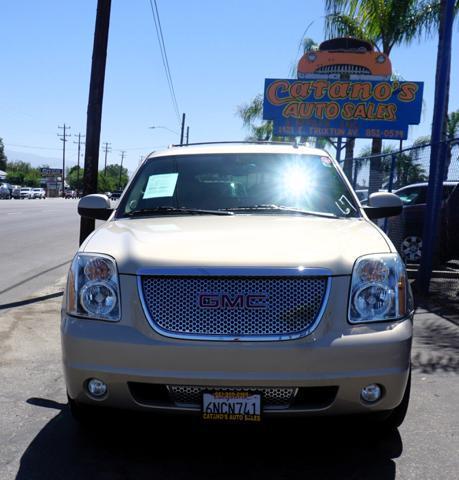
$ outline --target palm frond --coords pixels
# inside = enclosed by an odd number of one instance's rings
[[[241,105],[237,107],[237,115],[242,119],[244,127],[250,127],[253,122],[257,120],[261,120],[263,112],[263,95],[260,94],[255,97],[248,103]]]
[[[447,138],[450,140],[455,139],[458,135],[459,137],[459,110],[455,110],[457,111],[450,112],[448,115],[447,124]]]

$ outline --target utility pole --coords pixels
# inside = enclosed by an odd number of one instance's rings
[[[180,140],[180,145],[183,145],[184,137],[185,119],[186,116],[184,112],[182,115],[181,131]]]
[[[123,161],[125,157],[125,151],[121,151],[121,163],[119,173],[119,177],[118,190],[121,190],[121,180],[123,164]]]
[[[437,69],[435,83],[435,96],[432,126],[429,177],[424,223],[422,253],[418,279],[420,292],[424,295],[429,294],[429,289],[434,256],[436,249],[442,199],[446,152],[446,139],[445,118],[448,112],[449,84],[451,64],[451,53],[452,33],[454,17],[454,0],[440,0],[440,15],[439,40],[437,54]]]
[[[187,125],[186,134],[186,143],[188,146],[189,142],[189,131],[190,127],[188,126]]]
[[[101,121],[104,87],[106,60],[110,18],[111,0],[98,0],[94,38],[93,49],[87,116],[85,157],[83,185],[83,195],[93,194],[97,192],[98,165],[99,156]],[[80,222],[80,245],[95,228],[95,220],[82,216]]]
[[[106,176],[107,166],[107,156],[108,152],[111,152],[111,147],[110,149],[111,144],[109,142],[105,142],[104,145],[105,145],[104,149],[105,155],[105,161],[104,172],[104,176]]]
[[[73,143],[78,145],[77,165],[77,188],[78,192],[80,190],[79,186],[80,170],[80,152],[81,144],[84,144],[84,142],[81,142],[81,137],[83,137],[85,136],[80,134],[82,133],[78,133],[78,135],[74,135],[78,137],[78,141]]]
[[[62,187],[62,196],[64,199],[65,195],[65,154],[66,150],[65,147],[67,140],[71,135],[66,131],[72,128],[64,123],[64,125],[62,126],[58,126],[58,128],[63,130],[63,134],[59,133],[57,134],[60,139],[63,143],[63,158],[62,179],[61,183]]]

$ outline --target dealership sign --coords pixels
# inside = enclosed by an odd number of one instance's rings
[[[297,80],[289,79],[265,79],[263,118],[274,122],[274,134],[281,136],[313,136],[406,139],[409,125],[420,123],[423,87],[423,82],[340,80],[320,79],[314,78]]]
[[[56,168],[42,168],[41,167],[40,172],[43,178],[44,177],[61,176],[62,174],[62,169]]]

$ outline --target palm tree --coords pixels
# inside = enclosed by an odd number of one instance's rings
[[[456,140],[459,135],[459,109],[448,114],[446,128],[446,135],[448,143],[447,143],[444,180],[448,179],[449,170],[451,163],[452,158],[453,140]]]
[[[263,113],[263,95],[259,94],[248,103],[241,105],[237,107],[237,113],[242,119],[244,127],[248,128],[250,132],[249,140],[268,140],[272,138],[273,130],[272,121],[262,121]]]
[[[446,150],[446,158],[445,163],[444,180],[448,179],[451,162],[452,158],[453,148],[455,144],[454,140],[458,140],[459,134],[459,109],[449,113],[446,120],[446,139],[447,143]],[[431,146],[431,137],[429,135],[419,137],[414,141],[412,146],[417,148],[413,151],[412,156],[415,161],[419,161],[425,150]]]
[[[423,164],[420,152],[426,144],[426,137],[420,137],[413,145],[414,148],[408,151],[400,152],[393,146],[384,146],[380,159],[382,181],[380,186],[387,186],[389,182],[390,178],[392,162],[392,158],[395,154],[394,174],[392,184],[393,190],[412,183],[427,181],[427,176],[425,167]],[[358,158],[354,160],[354,168],[358,174],[361,168],[369,164],[371,173],[371,165],[376,160],[372,156],[371,148],[365,148],[360,153]]]
[[[438,20],[439,4],[438,0],[431,2],[424,0],[326,0],[325,10],[326,14],[325,32],[328,37],[343,36],[350,36],[366,40],[373,44],[376,48],[389,56],[394,47],[403,43],[408,44],[416,38],[420,37],[423,33],[429,34]],[[370,182],[369,189],[370,193],[379,189],[382,185],[383,173],[380,159],[374,159],[370,168]],[[382,139],[375,138],[372,142],[371,153],[375,155],[382,153]]]

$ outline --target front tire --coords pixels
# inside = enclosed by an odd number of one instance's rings
[[[384,425],[390,428],[398,428],[403,422],[406,416],[409,404],[410,399],[411,383],[411,367],[407,383],[402,401],[399,406],[392,410],[388,418],[384,421]]]
[[[384,429],[390,430],[394,430],[401,426],[406,416],[409,404],[410,399],[411,383],[411,367],[405,391],[401,403],[394,409],[390,411],[379,412],[372,414],[372,418],[374,422]]]

